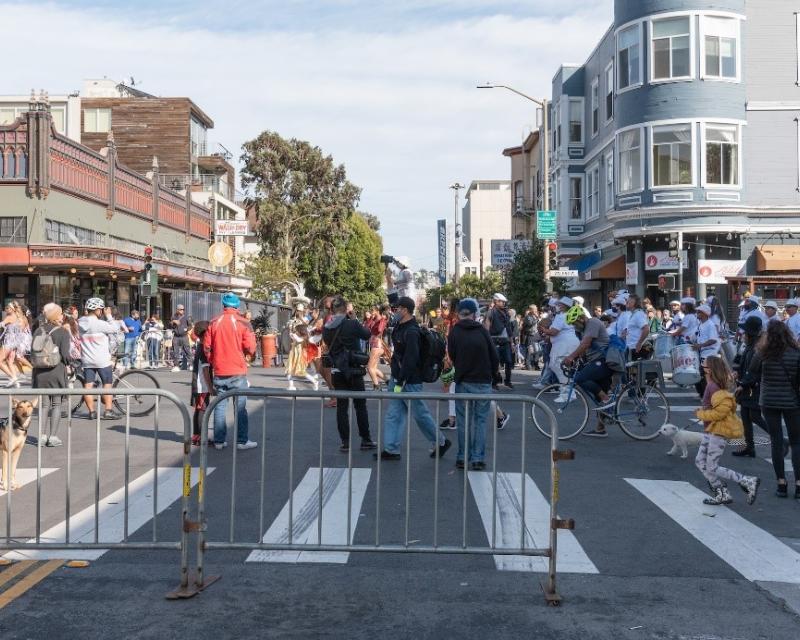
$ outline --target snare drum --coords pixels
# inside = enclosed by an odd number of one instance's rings
[[[668,334],[662,333],[657,336],[655,340],[655,358],[661,360],[668,360],[671,358],[671,354],[674,347],[674,338]]]
[[[673,348],[671,354],[672,363],[673,381],[680,386],[691,386],[701,381],[702,375],[700,369],[700,361],[699,354],[693,349],[691,344],[682,344]]]

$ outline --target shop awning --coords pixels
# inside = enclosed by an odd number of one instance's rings
[[[601,253],[597,251],[586,255],[575,258],[569,262],[567,268],[576,270],[580,272],[585,272],[599,262],[601,258]]]
[[[756,268],[758,272],[771,271],[800,271],[800,245],[766,245],[761,247],[756,248]]]
[[[591,268],[591,270],[585,272],[584,277],[585,280],[620,279],[625,279],[625,257],[622,255],[618,255],[599,262]]]

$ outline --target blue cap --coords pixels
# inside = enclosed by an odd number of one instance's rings
[[[240,299],[236,294],[231,292],[226,292],[222,297],[222,303],[223,307],[230,308],[239,308],[240,304]]]
[[[473,298],[464,298],[459,302],[458,309],[459,313],[465,312],[471,314],[477,314],[479,311],[479,306],[477,301]]]

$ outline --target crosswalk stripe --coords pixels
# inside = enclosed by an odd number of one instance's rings
[[[337,545],[352,544],[362,505],[371,475],[371,468],[352,468],[351,519],[349,537],[347,527],[348,468],[323,468],[322,507],[322,544]],[[310,468],[293,492],[292,544],[319,544],[318,529],[319,515],[319,468]],[[255,550],[249,555],[245,562],[298,563],[346,563],[349,558],[349,552],[295,551],[273,551]],[[288,501],[262,538],[263,543],[289,544],[289,515],[290,505]]]
[[[629,483],[711,551],[750,581],[767,581],[800,584],[800,554],[767,532],[748,521],[727,507],[718,507],[703,505],[702,500],[707,495],[687,482],[625,478]]]
[[[129,483],[128,498],[128,531],[131,535],[153,518],[153,487],[154,469],[150,470]],[[98,539],[101,543],[122,541],[124,537],[124,486],[101,499],[99,510],[99,534]],[[158,501],[157,512],[160,513],[181,497],[183,488],[183,469],[174,467],[159,467],[158,472]],[[46,549],[14,551],[7,553],[2,557],[10,560],[31,559],[71,559],[96,560],[108,551],[103,549],[81,550],[68,550]],[[70,517],[70,542],[94,542],[95,514],[94,504]],[[64,542],[66,537],[66,520],[40,534],[41,542]],[[192,473],[192,486],[197,483],[197,468]],[[209,466],[206,475],[210,475],[215,469]],[[35,543],[35,538],[27,541]]]
[[[500,548],[520,548],[522,518],[521,473],[497,473],[496,516],[496,546]],[[528,474],[525,475],[525,545],[535,549],[547,547],[549,540],[549,503]],[[559,572],[595,574],[599,573],[571,531],[559,530],[558,535],[557,564]],[[490,545],[492,533],[492,474],[488,472],[469,472],[469,481]],[[494,555],[496,569],[506,571],[547,572],[548,568],[547,558],[541,557]]]
[[[700,406],[699,404],[695,405],[669,405],[670,412],[685,413],[691,412],[695,412]]]
[[[16,481],[18,485],[18,489],[25,485],[36,481],[37,476],[37,472],[36,468],[18,468],[16,472]],[[41,468],[41,477],[43,478],[51,473],[57,471],[57,468]],[[7,492],[3,489],[0,489],[0,496],[4,496]]]

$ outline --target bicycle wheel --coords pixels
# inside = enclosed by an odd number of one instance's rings
[[[559,440],[568,440],[579,434],[585,427],[588,421],[589,411],[589,405],[586,397],[579,387],[555,384],[544,387],[535,397],[550,409],[558,422],[559,432]],[[550,423],[547,414],[535,404],[531,404],[531,417],[537,429],[547,438],[551,437]],[[559,399],[563,399],[560,393],[562,386],[564,387],[568,402],[558,402]]]
[[[634,439],[644,441],[656,438],[661,427],[669,421],[669,404],[664,394],[657,388],[649,385],[643,388],[634,383],[625,386],[621,391],[615,407],[616,414],[614,418],[624,433]]]
[[[128,403],[126,397],[130,397],[130,415],[137,417],[145,416],[149,414],[155,409],[156,397],[151,395],[114,395],[113,402],[118,412],[125,414]],[[137,370],[129,370],[116,377],[113,384],[113,388],[126,389],[146,389],[161,388],[155,377],[145,371]]]

